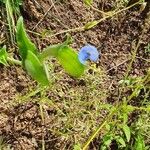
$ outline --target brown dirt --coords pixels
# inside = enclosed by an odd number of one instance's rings
[[[72,143],[63,144],[67,141],[52,134],[49,129],[49,126],[43,125],[39,110],[39,106],[37,102],[29,102],[10,107],[10,102],[14,100],[16,96],[26,94],[28,90],[33,88],[35,84],[32,82],[22,69],[14,66],[10,67],[4,67],[0,66],[0,133],[6,143],[11,145],[16,150],[32,150],[41,148],[42,136],[44,136],[46,150],[55,149],[71,149],[70,146]],[[142,28],[145,23],[146,13],[148,12],[139,12],[139,6],[137,6],[120,14],[110,19],[105,20],[94,28],[87,31],[81,32],[71,33],[74,40],[72,45],[74,48],[79,50],[85,43],[90,43],[95,45],[101,53],[101,58],[96,67],[102,66],[106,70],[109,77],[109,82],[111,82],[110,93],[114,95],[108,98],[108,102],[113,102],[115,95],[116,97],[117,82],[123,77],[128,65],[129,61],[127,60],[131,54],[134,45],[133,41],[137,42],[142,32]],[[93,10],[86,8],[80,0],[69,0],[65,1],[61,0],[57,1],[47,0],[25,0],[21,12],[25,20],[26,28],[32,30],[43,17],[42,21],[34,31],[39,33],[43,32],[43,34],[54,33],[71,28],[82,26],[89,21],[102,17],[101,15]],[[137,76],[145,74],[145,70],[150,65],[144,61],[141,57],[147,59],[149,56],[144,53],[144,48],[150,41],[150,29],[148,26],[141,39],[142,43],[138,51],[137,55],[139,58],[134,62],[132,70],[130,74]],[[43,48],[48,44],[52,44],[62,42],[65,34],[49,38],[44,39],[31,33],[29,33],[33,41],[37,43],[39,49]],[[94,1],[94,7],[107,11],[115,9],[116,4],[112,0],[102,1]],[[55,114],[54,110],[48,107],[47,120],[47,124],[51,123]],[[44,15],[51,6],[51,8],[48,14],[44,18]]]

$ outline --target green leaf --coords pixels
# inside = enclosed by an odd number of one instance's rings
[[[7,56],[6,47],[4,45],[4,47],[0,49],[0,63],[7,66],[8,65],[7,60]]]
[[[122,128],[125,134],[127,141],[128,143],[130,141],[131,133],[130,129],[125,123]]]
[[[105,136],[103,140],[104,140],[104,145],[108,147],[109,147],[109,146],[111,143],[113,139],[113,135],[110,134],[110,135]]]
[[[43,85],[48,85],[49,83],[48,76],[44,66],[39,60],[35,54],[33,52],[29,51],[28,52],[27,56],[24,62],[25,67],[29,75],[30,75],[36,80]]]
[[[117,142],[121,144],[121,147],[126,147],[126,146],[125,142],[123,138],[119,136],[119,138],[117,135],[116,140]]]
[[[73,49],[67,46],[62,46],[58,52],[58,56],[57,57],[60,63],[68,74],[74,77],[79,77],[83,74],[85,67],[83,64],[81,64],[78,58],[78,56]]]
[[[134,145],[134,150],[146,150],[145,145],[144,139],[139,133],[136,139],[136,141]]]
[[[129,113],[134,111],[134,107],[131,105],[127,105],[126,109],[127,113],[128,111]]]
[[[108,149],[105,145],[101,145],[100,148],[100,150],[107,150]]]
[[[93,2],[93,0],[83,0],[84,2],[87,6],[91,6]]]
[[[101,146],[100,145],[100,150],[106,150],[110,145],[113,139],[113,134],[112,134],[108,132],[108,134],[104,135],[103,138],[103,142]]]
[[[91,21],[93,22],[88,22],[84,27],[85,30],[87,30],[91,28],[92,28],[98,24],[98,21]]]
[[[110,132],[111,126],[109,124],[105,124],[107,125],[105,126],[108,132],[109,130]]]
[[[73,150],[81,150],[81,148],[80,144],[75,144]]]
[[[20,17],[17,22],[17,28],[16,26],[17,30],[16,36],[17,40],[17,43],[19,48],[19,52],[23,60],[25,60],[27,56],[28,51],[32,51],[32,53],[37,54],[37,49],[35,45],[33,44],[35,43],[32,43],[25,30],[23,23],[23,19],[24,18]]]

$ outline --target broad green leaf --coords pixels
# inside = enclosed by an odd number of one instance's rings
[[[105,142],[103,142],[105,146],[109,147],[109,146],[111,143],[113,139],[113,135],[111,134],[107,134],[109,135],[105,135],[103,138],[103,141]]]
[[[101,145],[100,148],[100,150],[107,150],[108,149],[107,146],[103,145]]]
[[[7,60],[7,56],[6,47],[4,45],[4,47],[0,49],[0,63],[7,66],[8,65]]]
[[[135,145],[134,146],[134,150],[146,150],[145,145],[145,143],[143,137],[139,134],[137,138],[136,139]]]
[[[108,134],[104,135],[103,140],[103,142],[101,146],[100,145],[100,150],[106,150],[110,145],[113,139],[113,134],[112,134],[108,132]]]
[[[78,56],[73,49],[67,46],[62,46],[59,51],[58,54],[58,56],[57,57],[60,63],[68,74],[74,77],[79,77],[83,74],[85,67],[83,64],[81,64],[78,58]]]
[[[24,62],[25,67],[29,75],[30,75],[36,80],[43,85],[48,85],[49,83],[49,82],[48,78],[47,73],[44,66],[39,60],[35,54],[30,51],[29,50],[26,58]]]
[[[93,0],[83,0],[84,2],[87,6],[91,6],[93,2]]]
[[[92,28],[98,24],[98,21],[94,21],[90,22],[89,21],[86,25],[85,23],[84,29],[88,30],[88,29]]]
[[[104,137],[104,145],[106,145],[108,147],[111,143],[113,139],[113,137],[114,136],[110,135],[106,137]]]
[[[37,54],[37,49],[35,45],[33,44],[35,43],[32,43],[25,30],[23,23],[23,19],[24,18],[20,17],[17,22],[17,34],[16,32],[17,43],[19,48],[19,52],[23,60],[25,60],[27,56],[28,51],[32,51],[32,53]]]
[[[111,143],[112,141],[112,139],[108,139],[108,140],[103,143],[108,147]]]
[[[122,128],[125,134],[127,141],[128,143],[130,141],[131,133],[130,129],[125,123]]]
[[[125,142],[123,138],[119,136],[119,138],[117,135],[116,141],[121,144],[121,147],[126,147],[126,146]]]

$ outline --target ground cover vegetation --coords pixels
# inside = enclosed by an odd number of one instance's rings
[[[112,150],[146,150],[150,149],[150,70],[150,0],[44,0],[0,0],[0,150],[34,150],[38,149],[47,150]]]

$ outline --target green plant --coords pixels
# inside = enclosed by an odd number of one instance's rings
[[[145,53],[150,53],[150,42],[145,48]]]
[[[0,150],[12,150],[9,145],[4,142],[6,141],[4,141],[2,136],[0,136]]]
[[[6,47],[4,45],[4,47],[0,49],[0,63],[4,65],[8,65],[7,60],[7,56]]]
[[[95,138],[97,134],[101,131],[104,133],[102,137],[102,142],[100,146],[100,150],[107,150],[114,141],[119,149],[133,149],[138,150],[140,146],[140,150],[144,150],[147,149],[147,143],[149,142],[146,143],[144,138],[149,135],[148,129],[146,128],[142,129],[142,125],[144,124],[148,124],[148,120],[143,120],[140,126],[136,124],[139,122],[139,118],[134,122],[131,123],[133,124],[129,124],[131,121],[129,116],[133,113],[138,111],[139,113],[140,111],[142,116],[146,111],[147,116],[150,109],[148,100],[150,91],[149,87],[150,75],[150,70],[148,70],[146,75],[141,77],[127,77],[119,82],[124,88],[124,93],[121,95],[125,95],[125,93],[130,92],[131,93],[126,96],[123,96],[123,97],[121,102],[117,102],[115,106],[111,105],[107,108],[109,112],[108,116],[104,120],[88,139],[82,147],[83,150],[86,150],[91,141]],[[139,107],[131,105],[130,103],[133,99],[136,102],[139,98],[140,100],[140,105],[138,101],[138,103]],[[104,131],[102,129],[105,127]]]
[[[70,44],[72,40],[70,36],[68,36],[66,41],[61,44],[58,44],[50,46],[46,48],[41,52],[43,53],[39,53],[34,43],[32,43],[25,30],[23,23],[23,19],[24,18],[20,17],[17,23],[17,28],[16,26],[17,31],[16,35],[17,43],[19,48],[19,52],[21,56],[22,60],[21,63],[28,73],[30,75],[41,84],[44,85],[49,85],[49,80],[50,82],[48,71],[47,67],[46,69],[45,61],[48,57],[52,56],[56,58],[60,63],[67,73],[76,78],[81,76],[83,73],[85,69],[85,61],[88,59],[95,61],[98,59],[98,55],[99,55],[97,50],[94,46],[88,45],[84,47],[81,49],[81,53],[77,54],[74,49],[73,49],[68,45]],[[1,51],[1,61],[3,60],[2,64],[6,64],[6,60],[10,60],[15,63],[16,63],[16,61],[7,57],[6,49],[3,48]]]
[[[117,110],[115,116],[115,120],[112,120],[105,125],[106,131],[104,132],[106,132],[102,139],[103,141],[101,146],[100,147],[101,150],[103,150],[108,149],[112,142],[113,141],[115,141],[117,145],[118,149],[126,148],[130,146],[128,145],[131,139],[131,132],[132,132],[130,128],[127,123],[128,123],[128,116],[132,111],[133,113],[134,108],[132,106],[128,105],[127,104],[125,100],[124,103],[117,108],[113,108]]]
[[[3,3],[5,5],[7,17],[6,16],[7,20],[9,29],[10,36],[10,40],[12,44],[14,43],[15,39],[15,18],[17,18],[17,16],[20,16],[20,5],[22,5],[22,0],[0,0],[0,3]]]
[[[148,128],[148,126],[144,128],[143,129],[143,124],[148,125],[145,120],[142,120],[139,118],[136,122],[131,123],[130,127],[128,124],[129,121],[130,123],[128,116],[136,110],[144,110],[149,112],[150,110],[150,109],[147,105],[147,108],[143,107],[135,107],[130,105],[124,104],[125,105],[121,105],[117,110],[117,113],[115,119],[108,121],[105,126],[105,133],[102,138],[102,142],[100,148],[100,150],[106,150],[108,149],[114,140],[118,148],[115,149],[130,149],[141,150],[145,150],[149,147],[145,145],[147,144],[146,143],[144,139],[144,138],[147,133],[147,137],[149,135]],[[139,119],[141,120],[141,124],[139,124]],[[141,113],[141,116],[144,114],[145,113]]]
[[[93,2],[93,0],[83,0],[84,4],[88,6],[91,6]]]

